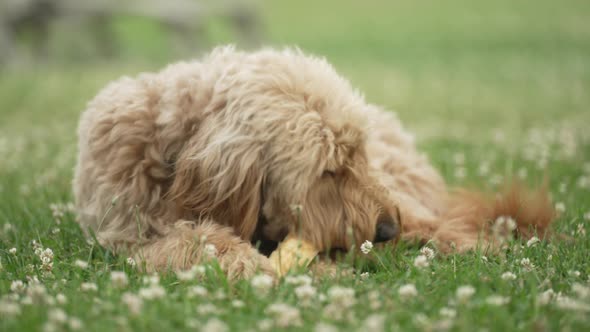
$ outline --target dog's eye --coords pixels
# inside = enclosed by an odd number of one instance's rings
[[[327,170],[325,170],[322,175],[322,177],[326,178],[327,177],[335,177],[336,174],[335,171]]]

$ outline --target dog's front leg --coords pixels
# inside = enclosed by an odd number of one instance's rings
[[[275,277],[275,271],[272,267],[268,258],[261,254],[249,243],[236,236],[230,227],[220,225],[212,221],[204,221],[198,224],[181,221],[165,235],[148,242],[136,250],[134,250],[135,258],[148,271],[159,271],[167,269],[180,270],[188,269],[194,265],[217,259],[221,268],[230,280],[234,280],[251,277],[258,273],[263,273]]]

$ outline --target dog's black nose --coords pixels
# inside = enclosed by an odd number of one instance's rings
[[[400,235],[400,231],[399,222],[389,214],[382,214],[379,218],[377,223],[375,236],[374,241],[376,243],[380,242],[384,242],[392,240],[396,238]]]

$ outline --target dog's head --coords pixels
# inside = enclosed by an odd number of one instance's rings
[[[401,231],[399,214],[396,206],[379,181],[379,175],[369,167],[366,151],[367,137],[366,105],[363,99],[324,61],[289,52],[278,55],[271,52],[257,56],[265,70],[249,71],[243,75],[238,74],[232,81],[231,95],[211,102],[216,108],[203,122],[180,154],[176,166],[176,176],[171,189],[172,195],[184,210],[213,216],[218,222],[230,225],[245,239],[251,238],[260,220],[265,220],[265,237],[278,242],[288,234],[298,234],[321,252],[333,248],[348,249],[365,241],[386,241],[396,238]]]
[[[295,167],[289,162],[276,164],[270,170],[263,185],[264,201],[260,212],[266,223],[264,236],[278,242],[287,234],[297,234],[303,239],[310,242],[319,252],[335,248],[348,250],[355,244],[359,245],[365,241],[381,242],[396,239],[401,232],[399,212],[396,205],[389,197],[387,190],[380,184],[377,172],[369,168],[364,146],[366,142],[364,133],[360,128],[347,124],[335,130],[326,127],[326,123],[318,113],[317,116],[309,116],[306,124],[301,125],[302,132],[295,134],[284,133],[292,142],[286,145],[278,144],[275,159],[299,163]]]

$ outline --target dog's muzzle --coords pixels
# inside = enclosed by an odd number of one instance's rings
[[[374,241],[375,243],[384,242],[390,241],[396,239],[400,236],[401,230],[400,223],[399,210],[396,217],[394,217],[387,213],[382,213],[378,219],[376,229]]]

